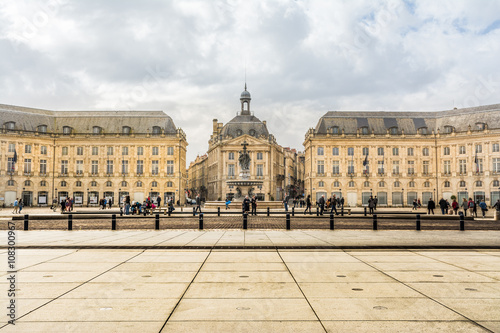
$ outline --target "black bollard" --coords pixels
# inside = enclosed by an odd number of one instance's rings
[[[196,215],[195,211],[195,207],[193,207],[193,213],[192,213],[194,217]]]
[[[144,208],[143,213],[144,216],[148,215],[147,214],[147,208]]]
[[[168,215],[170,218],[171,214],[171,209],[172,208],[168,207]]]
[[[199,216],[199,230],[203,230],[203,213],[200,213]]]
[[[317,206],[316,209],[316,216],[319,216],[319,211]]]
[[[116,214],[112,214],[112,230],[116,230]]]
[[[269,218],[270,214],[270,209],[271,208],[267,207],[267,215]]]
[[[72,218],[72,214],[68,214],[68,230],[72,230],[72,224],[73,220]]]
[[[120,216],[123,216],[123,209],[120,205]]]
[[[364,207],[364,216],[367,216],[367,209],[368,208]]]
[[[24,216],[24,229],[25,231],[29,230],[29,216],[30,215],[26,214]]]
[[[290,218],[290,214],[288,212],[286,215],[286,230],[290,230],[291,228]]]
[[[417,214],[416,217],[416,230],[419,231],[421,230],[421,218],[420,214]]]
[[[344,208],[342,205],[341,210],[341,216],[344,216]]]
[[[295,216],[294,209],[296,207],[292,207],[292,216]]]
[[[373,214],[373,230],[378,230],[377,219],[377,214]]]
[[[330,230],[334,230],[334,215],[332,212],[330,215]]]
[[[464,216],[462,213],[460,216],[460,231],[464,231],[465,229],[465,225]]]
[[[220,207],[217,207],[217,214],[220,218]]]
[[[159,214],[156,214],[155,217],[155,230],[159,230],[160,228],[160,218]]]
[[[249,214],[245,213],[243,215],[243,229],[246,230],[247,228],[247,219],[248,215]]]

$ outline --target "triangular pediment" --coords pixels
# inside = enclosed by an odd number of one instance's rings
[[[244,135],[228,140],[224,141],[224,145],[241,145],[246,141],[248,149],[253,145],[258,145],[269,144],[269,141],[265,138],[256,138],[252,136],[248,135]]]

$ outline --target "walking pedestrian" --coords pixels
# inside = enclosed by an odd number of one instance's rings
[[[285,212],[288,212],[288,205],[289,197],[290,196],[286,195],[283,201],[284,207],[285,208]]]
[[[462,210],[463,208],[464,217],[467,216],[467,212],[469,208],[468,207],[468,202],[466,198],[463,198],[463,199],[461,206]]]
[[[196,213],[197,212],[202,213],[201,208],[201,199],[199,195],[199,193],[196,197],[196,202],[195,215]]]
[[[334,194],[330,201],[331,203],[331,207],[330,214],[332,214],[335,210],[335,215],[338,215],[337,210],[337,200],[335,194]]]
[[[251,211],[251,215],[255,215],[255,216],[257,215],[256,211],[257,205],[257,200],[255,196],[256,195],[254,195],[251,200],[251,206],[252,210]]]
[[[444,199],[445,198],[441,198],[439,202],[440,210],[441,208],[442,215],[446,215],[447,211],[448,204],[447,203]]]
[[[230,206],[231,200],[228,198],[230,197],[227,197],[225,202],[226,210],[230,209],[229,208],[229,204]]]
[[[304,214],[304,216],[309,209],[309,213],[312,214],[311,209],[311,197],[309,194],[306,199],[306,209],[305,209]]]
[[[475,204],[473,200],[471,199],[473,198],[469,198],[468,205],[467,203],[469,211],[471,215],[471,217],[474,217],[474,212]],[[476,216],[477,218],[477,215]]]
[[[370,195],[369,201],[368,199],[369,214],[374,214],[374,210],[376,206],[375,200],[372,195],[371,197]]]
[[[488,211],[487,205],[486,204],[483,198],[480,203],[479,204],[479,205],[481,209],[483,218],[485,218],[486,211]]]
[[[19,208],[19,214],[21,214],[23,207],[24,206],[23,199],[20,199],[18,204]]]
[[[325,200],[324,195],[322,195],[318,202],[320,210],[320,215],[323,215],[324,210],[325,206]]]
[[[160,194],[157,198],[157,207],[160,208],[161,202],[161,198]]]
[[[111,197],[108,199],[108,204],[110,210],[112,206],[112,201],[113,201]]]
[[[376,195],[373,200],[374,200],[374,210],[376,210],[377,209],[378,199]]]
[[[452,206],[453,211],[456,216],[458,213],[459,205],[457,201],[455,200],[457,199],[453,199]]]
[[[412,210],[417,210],[418,205],[417,200],[418,199],[414,199],[413,202],[413,206]]]
[[[247,215],[250,209],[250,200],[248,196],[249,195],[246,195],[244,201],[243,199],[242,208],[244,214],[246,213]]]
[[[14,208],[12,213],[15,214],[17,214],[19,211],[19,202],[17,197],[16,200],[14,202]]]
[[[130,197],[128,194],[125,198],[125,215],[129,215],[130,211]]]
[[[434,216],[435,203],[432,198],[430,198],[427,205],[428,214],[430,215],[432,213]]]

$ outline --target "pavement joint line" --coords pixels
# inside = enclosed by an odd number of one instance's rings
[[[175,235],[167,239],[165,239],[153,245],[156,246],[157,246],[162,243],[173,239],[177,237],[181,236],[187,233],[188,232],[187,230],[177,235]]]
[[[141,245],[132,246],[126,245],[107,246],[105,245],[26,245],[24,246],[16,246],[16,249],[129,249],[138,250],[161,249],[166,250],[177,249],[196,250],[203,249],[207,250],[214,249],[240,249],[244,250],[261,249],[281,250],[286,249],[294,250],[299,249],[337,250],[358,250],[362,249],[369,250],[469,250],[500,250],[500,246],[484,246],[472,245],[468,246],[442,245],[411,245],[405,246],[393,245],[370,245],[366,246],[360,245],[317,246],[310,246],[306,245],[288,246],[275,245],[271,246],[245,246],[217,245],[183,246],[185,245],[173,246]],[[8,246],[0,246],[0,250],[8,249]]]
[[[21,316],[15,319],[15,322],[17,322],[22,318],[39,309],[56,300],[82,286],[88,283],[102,275],[110,271],[136,257],[142,254],[145,251],[141,251],[143,252],[138,253],[125,261],[121,262],[107,270],[88,280],[69,290],[39,306],[35,308]],[[0,327],[0,329],[10,325],[8,323]],[[77,250],[75,253],[78,252]]]
[[[175,311],[178,307],[183,298],[198,275],[202,268],[205,264],[207,260],[210,256],[212,254],[212,250],[210,250],[202,264],[200,266],[198,270],[193,278],[182,294],[177,302],[169,315],[162,326],[159,331],[159,333],[161,333],[164,328]]]
[[[451,311],[464,318],[468,321],[481,328],[489,332],[494,333],[494,332],[485,327],[463,314],[457,311],[435,299],[425,294],[421,291],[411,286],[406,283],[401,281],[393,276],[390,275],[384,271],[381,270],[375,266],[365,261],[358,256],[351,253],[346,253],[350,256],[360,261],[369,266],[388,277],[407,287],[428,299]],[[414,251],[408,251],[412,253]],[[433,259],[435,258],[430,258]]]
[[[328,332],[323,323],[316,312],[314,308],[309,301],[307,297],[303,291],[301,287],[290,270],[287,264],[283,259],[278,249],[276,251],[278,255],[282,261],[286,268],[288,272],[294,281],[296,285],[300,291],[307,303],[313,312],[318,321],[321,325],[325,332]]]

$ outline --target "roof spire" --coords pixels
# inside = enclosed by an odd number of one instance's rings
[[[245,81],[245,85],[244,90],[247,91],[247,85]]]

